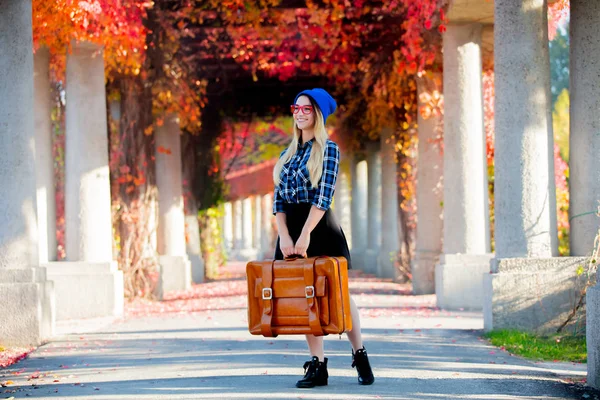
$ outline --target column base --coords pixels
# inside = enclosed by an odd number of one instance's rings
[[[396,280],[397,276],[396,260],[399,250],[395,249],[390,249],[386,250],[382,249],[379,254],[378,271],[377,275],[382,278]]]
[[[258,260],[259,258],[259,250],[254,248],[244,248],[240,249],[235,250],[235,260],[240,261],[247,261]]]
[[[600,390],[600,287],[597,283],[597,285],[588,289],[586,297],[587,317],[586,331],[587,350],[588,354],[587,361],[587,384],[592,387]]]
[[[191,288],[192,278],[192,265],[187,255],[183,256],[159,255],[160,277],[159,283],[161,287],[158,290],[161,294],[169,291],[174,291],[187,290]]]
[[[57,312],[56,317],[57,321],[76,319],[83,319],[99,317],[119,316],[123,314],[124,302],[124,290],[123,273],[118,268],[116,262],[95,262],[61,261],[44,264],[48,272],[48,277],[54,281],[56,293],[56,306]]]
[[[483,254],[479,255],[469,254],[442,254],[439,263],[435,267],[435,291],[437,299],[437,306],[442,309],[451,310],[463,309],[481,311],[483,308],[483,274],[489,274],[490,268],[490,262],[493,257],[493,254]]]
[[[416,254],[415,259],[412,264],[412,273],[413,277],[412,281],[413,285],[413,294],[418,295],[435,294],[435,266],[440,258],[440,253],[436,252],[417,251]]]
[[[20,269],[0,269],[0,304],[2,304],[2,313],[0,327],[0,344],[7,346],[39,346],[47,339],[53,336],[55,327],[55,295],[54,282],[47,280],[46,269],[41,267]]]
[[[273,259],[274,257],[275,252],[275,248],[271,247],[266,247],[262,249],[259,254],[259,259],[263,260],[268,259]]]
[[[204,283],[205,273],[204,261],[200,255],[196,254],[189,254],[188,252],[188,257],[190,261],[191,265],[192,275],[192,279],[193,283]]]
[[[366,249],[364,256],[363,271],[366,273],[372,274],[380,278],[379,272],[380,273],[379,265],[380,263],[379,254],[380,256],[380,249]]]
[[[586,274],[578,274],[579,267],[587,265],[589,259],[585,257],[555,257],[553,258],[514,258],[492,259],[491,266],[492,273],[484,274],[484,330],[514,329],[545,334],[554,332],[567,318],[577,303],[588,278]],[[585,308],[581,308],[565,330],[570,331],[583,327],[585,323]]]
[[[351,249],[350,252],[352,263],[352,268],[356,270],[361,270],[365,272],[365,250],[363,249],[358,248],[356,249]]]

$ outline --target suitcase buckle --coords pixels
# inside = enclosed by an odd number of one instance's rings
[[[272,298],[272,289],[270,288],[263,288],[262,291],[262,299],[265,300],[271,300]]]
[[[306,286],[305,289],[305,295],[307,299],[310,298],[314,298],[315,296],[315,290],[314,286]]]

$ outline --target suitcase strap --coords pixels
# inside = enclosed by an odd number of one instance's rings
[[[262,290],[263,308],[263,313],[261,319],[261,334],[265,337],[275,337],[271,328],[271,323],[273,312],[273,293],[272,289],[273,273],[273,267],[274,261],[270,264],[262,265],[262,278],[263,286]]]
[[[307,263],[304,268],[305,293],[308,305],[308,310],[309,324],[312,334],[316,336],[323,336],[323,331],[321,325],[319,316],[320,314],[314,286],[314,266],[316,262],[316,258],[312,265]]]

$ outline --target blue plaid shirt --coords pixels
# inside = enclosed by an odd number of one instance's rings
[[[322,210],[326,211],[332,203],[339,166],[340,152],[337,144],[330,140],[326,141],[322,176],[317,186],[313,188],[310,181],[310,177],[307,164],[311,151],[314,139],[302,145],[298,144],[296,152],[290,161],[283,166],[280,176],[280,184],[275,187],[274,194],[273,213],[285,212],[284,203],[310,203]],[[280,155],[280,158],[285,153],[285,149]]]

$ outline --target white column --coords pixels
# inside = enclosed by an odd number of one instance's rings
[[[158,225],[158,250],[162,281],[164,291],[188,289],[191,285],[191,265],[186,253],[185,240],[185,231],[182,178],[181,144],[179,120],[175,115],[167,115],[162,126],[157,127],[155,139],[157,149],[161,147],[169,151],[156,151],[156,180],[158,191],[159,220]]]
[[[49,64],[50,66],[50,56],[48,48],[39,48],[34,55],[34,99],[36,158],[37,211],[40,263],[56,260],[57,256],[55,187],[54,176],[54,163],[52,143],[52,125],[51,116],[52,108]]]
[[[395,263],[400,247],[401,239],[399,233],[399,212],[397,178],[397,169],[395,145],[392,141],[393,132],[390,128],[382,130],[380,142],[381,143],[382,183],[382,240],[379,264],[379,269],[378,276],[385,278],[390,278],[395,279],[397,275]]]
[[[336,189],[334,195],[334,206],[333,211],[338,222],[341,226],[347,239],[349,247],[352,251],[351,207],[351,199],[350,170],[351,166],[348,159],[341,159],[336,185]]]
[[[236,259],[240,257],[240,252],[243,246],[242,235],[242,199],[236,199],[233,204],[233,257]]]
[[[495,228],[496,254],[497,258],[514,257],[551,257],[558,254],[554,243],[557,235],[556,224],[552,221],[556,216],[554,179],[552,123],[549,113],[551,109],[548,93],[550,85],[550,74],[548,48],[546,0],[524,0],[520,2],[509,0],[495,0],[495,96]]]
[[[597,389],[600,389],[600,284],[596,285],[588,289],[586,295],[586,333],[587,355],[587,384]]]
[[[233,207],[231,202],[226,202],[223,207],[224,211],[223,222],[223,232],[225,247],[229,256],[232,254],[233,244]]]
[[[444,38],[444,158],[443,255],[436,269],[435,289],[438,307],[446,309],[483,309],[483,273],[489,272],[490,254],[490,241],[487,170],[483,109],[481,53],[482,24],[450,24]]]
[[[66,118],[65,171],[65,218],[66,256],[68,261],[102,262],[112,262],[112,224],[108,159],[107,121],[103,53],[101,47],[90,43],[74,43],[72,51],[67,57],[66,86],[66,99],[67,103]]]
[[[185,218],[186,252],[191,264],[192,281],[195,283],[200,283],[204,282],[205,274],[205,267],[204,260],[202,256],[201,241],[200,229],[197,212],[196,214],[189,213]]]
[[[273,196],[271,192],[261,197],[262,204],[261,223],[262,234],[261,237],[261,245],[262,259],[268,259],[274,257],[276,233],[273,228],[273,219],[274,217],[272,213],[273,203]]]
[[[413,293],[418,294],[431,294],[435,292],[435,281],[434,277],[435,267],[441,253],[442,239],[442,198],[443,194],[442,185],[443,155],[440,148],[434,141],[442,123],[441,118],[433,115],[426,119],[419,112],[418,119],[418,159],[416,197],[417,207],[416,254],[412,267],[413,279]],[[424,77],[417,80],[417,88],[420,99],[422,93],[440,90],[432,79]],[[419,106],[423,105],[419,101]]]
[[[242,201],[242,247],[245,249],[250,249],[252,246],[252,233],[253,229],[252,222],[252,200],[249,196]]]
[[[570,148],[570,202],[571,254],[577,256],[588,255],[592,252],[594,237],[600,230],[600,218],[592,212],[597,211],[600,198],[600,168],[598,168],[598,156],[600,149],[600,91],[597,72],[600,68],[600,35],[597,28],[600,23],[600,5],[597,1],[583,0],[571,0],[570,46],[571,51],[570,80],[571,111]],[[586,323],[587,349],[587,384],[600,390],[600,284],[587,290],[586,301],[587,319]]]
[[[599,208],[600,204],[600,169],[598,162],[600,151],[600,90],[598,76],[600,68],[600,36],[597,31],[600,21],[600,3],[592,0],[571,0],[570,46],[571,53],[570,62],[570,101],[571,106],[570,127],[570,198],[569,210],[570,214],[570,250],[572,256],[585,256],[590,254],[595,236],[600,226]]]
[[[367,147],[368,191],[368,237],[367,241],[368,245],[365,258],[365,271],[375,274],[379,273],[379,253],[381,249],[381,236],[382,222],[381,208],[382,204],[381,165],[381,160],[380,143],[370,143]]]
[[[548,308],[543,298],[550,295],[554,304],[562,304],[561,293],[568,295],[568,289],[552,287],[551,283],[540,285],[551,270],[550,265],[540,269],[541,264],[563,262],[549,259],[557,254],[556,201],[555,190],[548,43],[547,4],[546,0],[523,0],[517,3],[511,0],[496,0],[494,38],[495,90],[495,257],[491,263],[491,274],[484,274],[484,330],[523,327],[535,329],[551,325],[553,320],[562,319],[561,307]],[[536,302],[528,302],[523,293],[536,292]],[[574,274],[572,279],[557,281],[555,286],[578,280]]]
[[[1,3],[0,22],[0,126],[0,185],[2,192],[0,200],[0,301],[2,312],[0,327],[0,337],[4,345],[36,346],[53,334],[54,311],[53,304],[54,295],[53,282],[46,281],[46,270],[39,267],[38,238],[36,215],[35,142],[34,119],[34,95],[31,12],[31,2],[16,0],[6,0]]]
[[[240,253],[240,259],[246,261],[256,259],[258,255],[256,250],[253,246],[253,235],[252,212],[252,198],[248,197],[242,200],[242,216],[241,220],[242,224],[242,237]]]
[[[351,205],[352,211],[352,246],[351,255],[353,268],[366,271],[365,259],[365,255],[368,244],[368,171],[367,163],[364,159],[360,161],[354,156],[351,163],[352,173],[351,177],[352,181],[352,201]]]
[[[66,126],[65,149],[65,237],[67,262],[48,262],[48,276],[55,281],[57,313],[57,319],[62,320],[120,315],[123,311],[123,276],[112,256],[112,224],[108,153],[108,138],[104,67],[102,47],[86,42],[72,44],[72,52],[67,55],[66,74]]]
[[[262,248],[262,196],[258,195],[252,196],[252,216],[253,232],[252,239],[253,237],[252,247],[257,250],[257,254],[262,255],[261,246]]]

